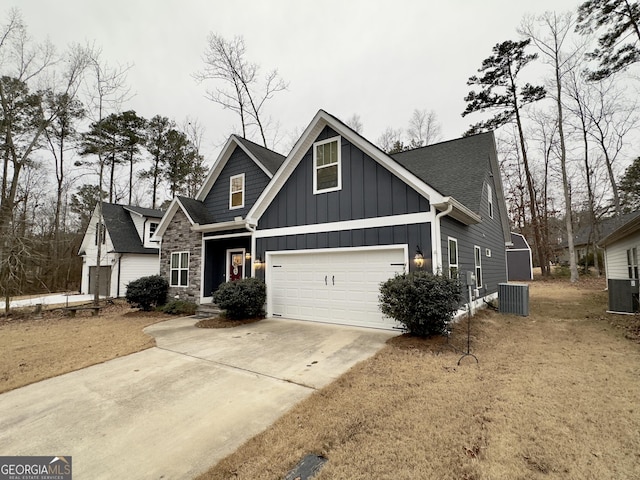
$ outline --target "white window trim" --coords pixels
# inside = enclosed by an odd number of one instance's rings
[[[229,209],[232,210],[237,209],[244,208],[245,202],[245,174],[244,173],[236,175],[230,177],[229,190]],[[233,184],[233,180],[238,178],[242,178],[242,187],[241,191],[242,195],[242,201],[240,205],[232,206],[232,197],[233,193],[238,193],[238,191],[234,192],[232,189]]]
[[[482,273],[482,249],[478,246],[474,246],[474,259],[476,282],[476,288],[483,288]]]
[[[332,192],[341,190],[342,186],[341,181],[341,140],[341,136],[337,136],[321,141],[315,142],[312,147],[313,155],[312,153],[313,167],[313,195]],[[316,161],[317,152],[317,147],[331,142],[337,142],[337,186],[320,190],[317,187],[317,173],[318,169]],[[319,168],[327,167],[326,166],[321,167]]]
[[[177,252],[171,252],[169,260],[169,279],[170,287],[183,288],[187,288],[189,285],[189,273],[190,251],[179,251]],[[173,255],[178,255],[179,260],[178,263],[180,266],[180,261],[182,254],[187,253],[187,266],[183,267],[173,268],[172,265],[172,261]],[[187,274],[187,278],[186,285],[180,285],[180,280],[181,276],[180,274],[182,270],[186,270]],[[173,284],[172,279],[172,273],[174,270],[178,270],[178,284]]]
[[[493,200],[492,189],[490,185],[487,185],[488,189],[487,194],[488,192],[488,211],[489,217],[493,219],[494,217],[494,209]]]
[[[151,241],[151,239],[157,230],[159,225],[159,222],[149,222],[148,236],[147,240],[150,241]],[[155,225],[155,229],[152,229],[152,225]]]
[[[450,279],[451,277],[451,268],[455,266],[458,276],[460,271],[459,268],[459,249],[458,240],[452,237],[448,237],[447,242],[447,247],[448,269]],[[455,242],[456,248],[456,263],[454,264],[451,263],[450,248],[450,242]]]

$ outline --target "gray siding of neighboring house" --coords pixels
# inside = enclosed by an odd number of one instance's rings
[[[270,179],[264,172],[240,147],[236,147],[203,202],[208,211],[217,222],[231,221],[238,216],[245,217],[247,212],[253,205],[268,183]],[[229,210],[230,180],[231,176],[245,173],[245,189],[244,208]]]
[[[343,136],[341,143],[342,189],[338,191],[313,195],[313,156],[312,149],[308,150],[301,161],[260,219],[258,229],[265,229],[361,219],[430,211],[429,201],[349,142]],[[315,141],[324,140],[338,135],[327,126]]]
[[[444,216],[441,221],[441,245],[443,270],[447,272],[449,263],[448,237],[456,238],[458,242],[458,253],[459,271],[475,271],[474,252],[474,246],[479,246],[481,250],[481,261],[483,281],[483,286],[480,290],[480,295],[485,296],[497,292],[499,283],[507,282],[506,253],[504,236],[500,219],[500,206],[495,195],[496,190],[491,177],[487,174],[485,181],[490,183],[492,188],[494,213],[491,219],[488,213],[488,203],[486,185],[483,193],[480,208],[482,222],[476,225],[466,226],[452,218]],[[491,249],[491,257],[486,257],[486,249]]]
[[[409,264],[411,271],[415,268],[411,260],[415,254],[415,247],[419,245],[425,257],[425,264],[424,269],[431,270],[431,223],[405,225],[329,232],[295,235],[266,238],[259,238],[256,242],[256,255],[264,260],[266,251],[296,250],[328,248],[338,248],[389,245],[402,245],[407,244],[409,248]],[[256,270],[256,277],[264,279],[264,270]]]

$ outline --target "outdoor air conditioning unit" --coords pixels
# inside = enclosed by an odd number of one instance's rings
[[[505,283],[500,283],[498,286],[498,290],[499,312],[502,313],[513,314],[523,316],[529,316],[529,286],[525,284]]]

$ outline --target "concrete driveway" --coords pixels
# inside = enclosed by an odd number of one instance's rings
[[[72,456],[74,479],[190,479],[233,451],[246,440],[263,430],[299,401],[332,381],[358,362],[372,356],[394,332],[277,319],[228,329],[197,329],[193,318],[180,318],[150,326],[145,331],[156,338],[157,347],[34,384],[0,395],[0,455],[45,455]]]

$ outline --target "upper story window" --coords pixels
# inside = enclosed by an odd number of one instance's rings
[[[94,240],[94,245],[98,246],[98,237],[102,238],[101,239],[101,244],[106,244],[106,228],[104,223],[99,223],[97,224],[96,225],[96,230]]]
[[[159,224],[155,222],[150,222],[149,225],[149,240],[151,240],[151,239],[155,233]]]
[[[494,218],[494,213],[493,198],[492,189],[490,185],[487,185],[488,203],[488,213],[490,218]]]
[[[313,159],[314,165],[313,190],[314,194],[336,191],[341,189],[341,160],[340,137],[335,137],[330,139],[317,142],[313,144]]]
[[[230,179],[229,208],[231,209],[244,208],[245,179],[245,174],[243,173],[241,174],[232,176]]]

